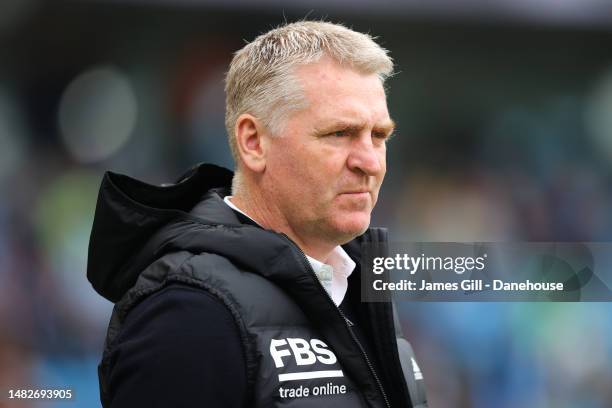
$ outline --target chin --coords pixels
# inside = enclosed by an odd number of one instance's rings
[[[343,244],[344,243],[348,242],[356,237],[361,235],[368,229],[370,222],[370,218],[369,214],[360,214],[356,215],[345,216],[341,219],[337,219],[333,226],[334,230],[337,231],[337,235],[342,237]]]

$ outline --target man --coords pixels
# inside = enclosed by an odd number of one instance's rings
[[[367,229],[386,169],[386,142],[395,127],[388,114],[383,81],[393,71],[390,57],[369,36],[326,22],[297,22],[266,32],[235,54],[226,77],[226,125],[236,164],[236,174],[211,165],[199,165],[174,185],[158,187],[108,172],[102,183],[90,244],[88,277],[98,292],[116,303],[110,323],[103,358],[99,368],[101,396],[104,407],[162,406],[167,407],[426,407],[422,378],[409,345],[399,334],[390,303],[360,303],[359,268],[361,242],[380,243],[386,238],[383,229]]]

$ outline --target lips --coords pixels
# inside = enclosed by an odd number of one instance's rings
[[[357,189],[352,189],[341,192],[341,194],[355,194],[370,193],[370,190],[366,188],[367,189],[361,188],[355,188]]]
[[[371,193],[367,190],[356,190],[354,191],[349,191],[341,193],[340,195],[345,195],[351,197],[363,197],[371,195],[369,194]]]

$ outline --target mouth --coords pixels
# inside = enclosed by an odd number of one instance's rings
[[[369,197],[370,193],[368,190],[356,190],[354,191],[349,191],[341,193],[340,195],[345,195],[343,196],[358,198],[365,197]]]

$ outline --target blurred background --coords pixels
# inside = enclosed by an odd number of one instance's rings
[[[99,183],[105,169],[122,172],[152,183],[169,182],[200,160],[232,167],[224,129],[223,76],[233,52],[255,36],[287,20],[323,17],[375,35],[394,57],[398,74],[389,80],[389,109],[400,128],[389,146],[389,170],[373,224],[390,226],[393,239],[403,241],[610,241],[612,232],[612,4],[609,0],[478,0],[294,1],[149,0],[95,1],[1,0],[0,5],[0,388],[54,386],[74,389],[76,400],[69,403],[18,403],[18,407],[100,407],[96,369],[112,305],[95,293],[85,278],[87,248]],[[607,303],[400,303],[402,324],[419,357],[432,408],[577,407],[612,407],[612,317]]]

